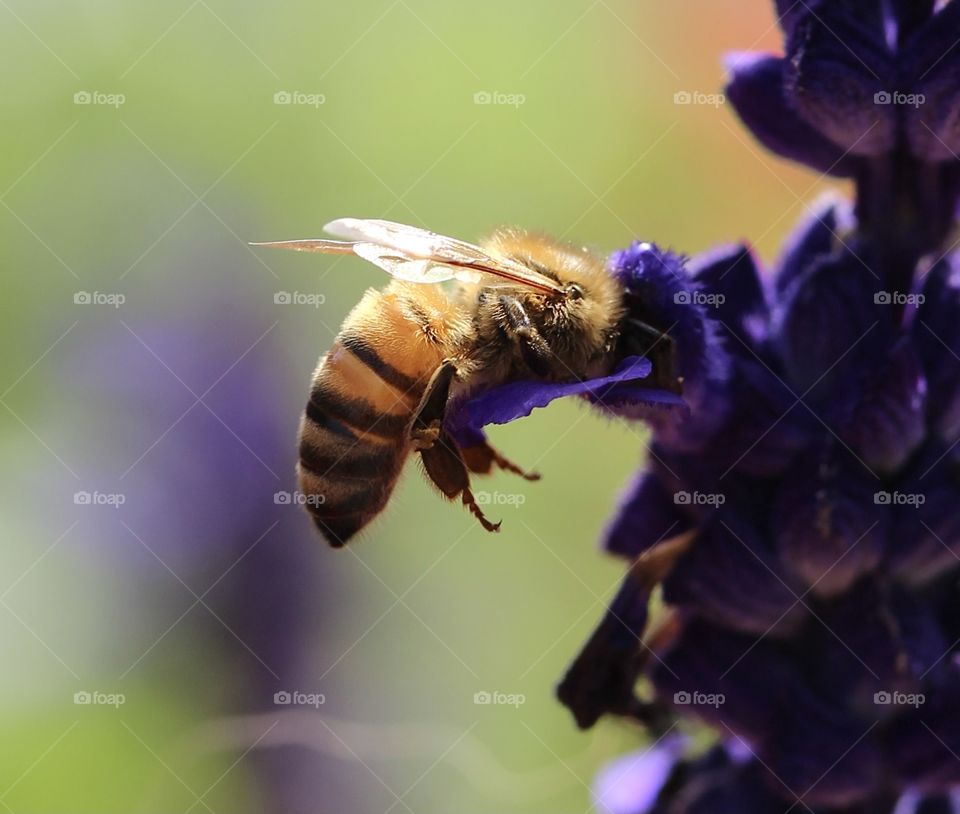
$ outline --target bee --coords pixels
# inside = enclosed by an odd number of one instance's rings
[[[312,239],[253,244],[309,252],[358,256],[386,271],[393,279],[383,290],[369,289],[344,322],[330,350],[319,359],[299,431],[298,483],[317,528],[332,546],[341,547],[385,508],[408,456],[419,454],[426,476],[448,500],[459,499],[488,532],[501,526],[488,520],[470,488],[470,474],[488,474],[496,467],[535,481],[540,476],[515,465],[485,441],[463,449],[443,428],[447,404],[486,388],[518,380],[577,381],[607,374],[617,362],[633,354],[650,356],[657,386],[672,380],[670,335],[646,322],[601,258],[588,251],[518,228],[501,229],[478,246],[418,228],[382,220],[344,218],[328,223],[324,231],[340,240]],[[451,292],[437,284],[454,280]]]

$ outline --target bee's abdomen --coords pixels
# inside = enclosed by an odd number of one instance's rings
[[[378,292],[370,292],[346,321],[333,347],[319,362],[301,425],[298,474],[305,502],[319,530],[333,546],[342,546],[384,508],[393,490],[409,450],[408,432],[428,381],[443,354],[422,352],[401,300]]]

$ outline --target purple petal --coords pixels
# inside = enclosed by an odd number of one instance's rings
[[[960,321],[956,318],[960,309],[960,263],[955,255],[951,255],[929,271],[922,293],[923,301],[918,308],[911,326],[912,336],[926,374],[928,389],[927,401],[930,421],[942,438],[953,440],[960,432]]]
[[[614,518],[605,531],[602,544],[605,550],[632,560],[657,543],[683,533],[691,528],[691,520],[681,511],[681,507],[676,501],[676,494],[668,488],[657,474],[647,471],[639,474],[624,494]]]
[[[890,569],[898,578],[912,585],[923,585],[948,572],[960,568],[960,513],[956,510],[960,502],[960,469],[957,450],[932,442],[916,460],[898,483],[884,492],[884,499],[891,507],[893,519],[892,540],[897,541],[890,553]]]
[[[890,4],[894,25],[896,26],[898,43],[905,43],[916,29],[928,21],[933,16],[937,0],[893,0]]]
[[[887,358],[881,360],[863,386],[860,399],[839,433],[867,465],[880,471],[891,472],[900,467],[920,444],[925,435],[926,380],[917,354],[909,338],[904,338],[893,349]]]
[[[948,682],[916,707],[905,707],[899,719],[893,722],[885,734],[884,741],[890,764],[897,773],[895,780],[903,785],[929,791],[942,790],[960,783],[960,761],[956,757],[960,752],[960,672],[955,664],[951,664]]]
[[[474,397],[452,404],[448,410],[445,425],[453,438],[464,447],[476,443],[483,427],[490,424],[504,424],[529,415],[533,409],[545,406],[555,399],[573,395],[583,395],[595,402],[604,403],[608,397],[616,403],[628,393],[633,398],[644,398],[653,404],[670,405],[682,405],[683,401],[674,394],[654,389],[637,387],[635,383],[649,376],[652,366],[648,360],[640,357],[629,357],[621,362],[612,374],[590,380],[573,382],[517,381],[491,388]]]
[[[875,702],[875,693],[916,693],[925,691],[924,682],[943,658],[950,642],[945,639],[938,620],[936,608],[928,601],[899,586],[872,577],[860,581],[846,594],[821,608],[816,625],[810,631],[807,647],[818,655],[809,672],[812,683],[820,695],[834,703],[862,711],[866,719],[881,720],[897,710]]]
[[[838,235],[849,231],[854,225],[852,209],[845,200],[831,193],[814,203],[809,214],[794,231],[786,242],[778,263],[775,286],[778,296],[788,289],[791,283],[809,270],[822,258],[833,253],[840,245]]]
[[[631,715],[636,709],[635,686],[644,665],[644,649],[641,643],[648,619],[648,606],[653,586],[628,573],[605,615],[584,647],[567,671],[557,690],[557,697],[573,714],[578,726],[583,729],[591,728],[603,714]]]
[[[650,747],[623,755],[605,766],[596,777],[593,787],[594,804],[600,814],[645,814],[652,809],[686,746],[686,739],[678,735],[672,735],[664,738]]]
[[[720,744],[694,759],[685,760],[670,779],[668,786],[656,801],[656,814],[729,814],[783,814],[789,808],[789,801],[785,802],[783,788],[757,760],[750,748],[737,739],[736,753],[726,744]],[[772,787],[782,795],[777,797]]]
[[[704,457],[716,467],[718,477],[729,477],[733,470],[744,475],[772,476],[783,472],[790,464],[796,453],[809,445],[811,437],[821,426],[797,401],[797,394],[768,366],[752,357],[735,361],[732,386],[733,402],[730,419],[715,435],[700,456],[699,469],[704,469]]]
[[[718,301],[691,278],[680,257],[648,243],[635,242],[628,248],[614,253],[610,259],[611,272],[624,286],[631,316],[669,333],[674,345],[676,374],[683,379],[683,397],[690,411],[666,411],[643,406],[628,413],[628,417],[649,419],[661,443],[694,448],[719,425],[726,413],[729,359],[720,334],[719,325],[707,312],[715,308]]]
[[[730,78],[725,93],[743,122],[752,133],[765,147],[783,158],[804,164],[818,171],[840,177],[848,177],[855,174],[858,162],[854,156],[844,154],[844,149],[831,141],[801,117],[788,101],[784,89],[784,59],[766,54],[737,53],[726,57],[726,65]]]
[[[758,642],[756,635],[735,634],[703,621],[688,622],[673,645],[652,667],[652,677],[659,698],[672,705],[676,713],[696,716],[714,725],[727,737],[732,734],[743,740],[751,749],[761,749],[766,742],[778,736],[773,724],[781,714],[781,710],[799,690],[795,668],[764,638]]]
[[[954,48],[960,26],[960,5],[955,2],[949,4],[905,43],[902,69],[907,78],[906,86],[910,92],[905,97],[903,108],[905,112],[907,137],[914,154],[919,158],[934,161],[954,161],[960,151],[960,54]]]
[[[776,741],[765,761],[783,784],[810,806],[835,806],[839,808],[852,805],[871,795],[881,782],[882,772],[881,750],[875,733],[868,731],[870,725],[855,717],[847,710],[833,706],[807,692],[798,692],[785,707],[785,715],[777,724]]]
[[[797,600],[798,592],[788,587],[787,576],[759,533],[744,522],[721,510],[701,532],[664,582],[664,599],[721,626],[734,630],[780,637],[792,633],[805,616],[805,609]]]
[[[774,502],[772,528],[779,559],[784,569],[818,596],[833,596],[846,590],[860,577],[878,566],[886,546],[889,527],[889,514],[885,507],[874,502],[882,484],[842,447],[836,444],[806,455],[793,463],[790,477],[785,479]]]
[[[812,13],[799,21],[788,39],[784,64],[784,86],[790,103],[808,124],[851,156],[877,156],[893,150],[897,129],[897,107],[884,100],[897,89],[893,59],[885,41],[879,3],[859,4],[856,10],[846,8],[842,2],[824,3],[818,13]]]
[[[863,371],[871,369],[875,362],[889,351],[892,330],[891,305],[884,303],[884,295],[890,296],[861,258],[851,249],[844,249],[822,259],[789,286],[777,308],[774,319],[778,347],[790,382],[798,396],[804,395],[804,403],[824,405],[833,411],[843,406],[843,402],[859,394],[858,381]]]
[[[692,279],[707,292],[716,296],[718,304],[710,317],[720,322],[725,331],[731,332],[744,344],[756,344],[766,336],[768,313],[763,286],[756,262],[749,248],[743,244],[735,246],[723,246],[704,253],[690,260],[687,267]],[[738,342],[731,345],[736,352]]]

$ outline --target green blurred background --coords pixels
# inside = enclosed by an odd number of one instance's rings
[[[0,138],[0,225],[4,255],[0,431],[5,469],[0,630],[5,665],[0,696],[0,806],[8,811],[583,812],[591,805],[590,780],[603,762],[642,743],[640,731],[609,721],[580,734],[551,688],[596,623],[623,567],[597,552],[596,541],[624,483],[643,460],[642,429],[604,420],[564,402],[494,433],[497,446],[546,477],[533,486],[500,474],[478,489],[523,498],[490,511],[504,522],[500,536],[486,535],[464,511],[444,504],[409,470],[391,506],[354,548],[336,553],[320,546],[297,506],[277,506],[273,493],[291,489],[296,423],[315,361],[362,290],[385,280],[359,261],[252,250],[245,241],[317,236],[320,225],[337,216],[387,217],[473,240],[503,222],[538,228],[609,251],[639,237],[693,254],[721,241],[749,239],[765,262],[825,183],[759,151],[725,104],[676,104],[675,93],[719,93],[724,51],[778,48],[779,32],[765,0],[662,3],[627,0],[446,3],[424,0],[259,4],[202,0],[149,4],[0,1],[5,121]],[[525,696],[521,706],[474,704],[482,690]],[[322,295],[322,306],[275,304],[278,291]],[[317,705],[274,704],[277,690],[316,695]]]

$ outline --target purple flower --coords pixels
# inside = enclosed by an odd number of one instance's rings
[[[566,385],[570,392],[591,393],[604,409],[647,421],[653,432],[653,463],[630,484],[605,534],[604,549],[630,563],[620,592],[557,689],[582,728],[608,713],[640,720],[661,737],[685,720],[710,729],[719,745],[702,755],[669,734],[631,767],[627,757],[600,776],[597,797],[617,814],[715,812],[906,812],[948,810],[960,778],[960,261],[950,237],[960,192],[960,3],[925,0],[782,0],[776,4],[785,38],[785,56],[740,54],[729,59],[729,97],[748,128],[768,149],[819,171],[854,179],[856,202],[822,201],[789,241],[776,266],[763,274],[747,247],[724,246],[687,262],[648,243],[636,243],[610,257],[612,274],[625,285],[628,307],[652,311],[675,343],[686,409],[666,409],[651,395],[612,403],[594,392],[605,380]],[[521,416],[564,390],[523,384],[462,407],[470,427]],[[659,584],[667,611],[654,615],[648,602]]]
[[[737,54],[728,57],[729,81],[726,94],[749,129],[769,150],[826,174],[854,178],[858,187],[859,227],[891,263],[910,265],[914,253],[933,250],[944,240],[951,226],[958,191],[960,140],[960,58],[954,49],[960,17],[960,6],[956,2],[936,3],[931,0],[802,0],[777,3],[785,38],[785,55]],[[910,279],[903,265],[898,279]]]
[[[958,135],[955,100],[960,92],[960,4],[853,2],[780,3],[787,55],[734,57],[729,95],[743,119],[767,148],[819,170],[855,178],[857,195],[854,211],[833,201],[820,205],[791,240],[765,286],[746,250],[720,249],[688,263],[700,291],[726,295],[723,310],[677,314],[675,325],[702,324],[697,389],[682,423],[653,424],[657,463],[633,484],[607,534],[606,549],[633,561],[624,587],[638,585],[659,550],[683,539],[669,568],[657,567],[671,621],[650,632],[648,613],[633,610],[636,646],[625,654],[602,637],[606,618],[559,688],[581,726],[604,710],[664,727],[674,716],[697,719],[739,750],[719,748],[703,757],[660,755],[656,796],[645,786],[635,794],[634,812],[788,811],[799,806],[815,812],[939,810],[960,780],[960,715],[960,621],[960,520],[960,297],[948,230],[955,221]],[[617,671],[653,682],[654,697],[632,704]],[[634,258],[629,250],[613,256],[619,274],[629,274]],[[673,757],[674,772],[663,781],[663,761]],[[722,421],[709,410],[710,403],[720,404]]]

